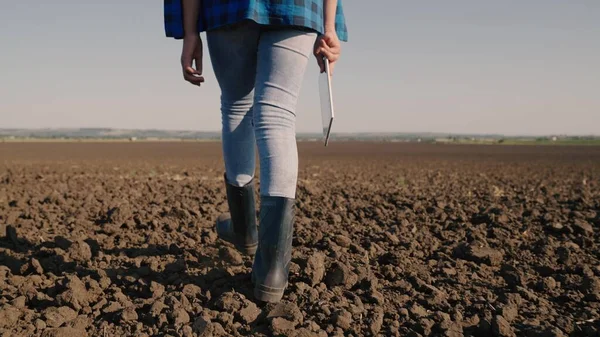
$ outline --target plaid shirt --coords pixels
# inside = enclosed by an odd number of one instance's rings
[[[248,19],[264,25],[288,25],[308,28],[322,34],[324,30],[323,9],[323,0],[202,0],[198,23],[198,31],[201,32]],[[164,0],[164,20],[166,36],[178,39],[184,38],[183,21],[181,0]],[[348,35],[341,0],[338,0],[335,23],[337,35],[341,41],[347,41]]]

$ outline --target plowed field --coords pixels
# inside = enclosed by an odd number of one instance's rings
[[[327,149],[316,143],[301,143],[293,258],[289,286],[281,303],[266,305],[253,301],[250,274],[252,261],[218,239],[213,224],[221,212],[227,211],[219,143],[0,143],[0,336],[10,336],[352,336],[600,336],[600,147],[426,145],[391,143],[332,143]]]

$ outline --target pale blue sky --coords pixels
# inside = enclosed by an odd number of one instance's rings
[[[345,45],[334,79],[334,98],[337,116],[333,131],[342,132],[368,131],[533,134],[600,134],[600,0],[514,0],[496,1],[462,0],[446,1],[344,0],[351,41]],[[180,42],[163,37],[162,1],[130,1],[20,0],[3,3],[0,19],[0,127],[96,127],[220,130],[219,91],[206,53],[205,58],[206,84],[199,89],[182,81],[179,66]],[[311,60],[298,107],[298,132],[320,132],[320,124],[316,64]]]

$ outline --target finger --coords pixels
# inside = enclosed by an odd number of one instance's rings
[[[193,68],[189,67],[185,69],[184,74],[184,79],[189,82],[193,84],[198,84],[198,85],[203,82],[204,82],[204,77],[200,74],[196,72]]]
[[[318,65],[320,69],[320,73],[326,72],[325,71],[325,64],[323,59],[321,55],[316,55],[316,58]]]
[[[323,49],[320,47],[316,49],[314,55],[318,62],[321,62],[324,55],[323,54]]]
[[[338,54],[341,52],[341,46],[338,44],[325,44],[325,45],[320,48],[322,48],[328,50],[333,53]]]
[[[323,38],[320,42],[320,47],[323,48],[327,48],[329,47],[327,41],[324,39]]]
[[[184,75],[184,79],[188,82],[194,85],[199,86],[204,82],[204,78],[202,77],[197,77],[193,75],[185,74]]]
[[[323,49],[321,53],[322,53],[323,56],[327,57],[327,58],[330,62],[334,62],[338,60],[338,58],[339,58],[337,54],[335,54],[328,49]]]
[[[316,57],[318,52],[318,51],[321,45],[320,42],[322,40],[318,39],[315,43],[313,49],[313,53]]]
[[[332,75],[333,77],[335,65],[335,63],[336,65],[335,60],[334,62],[330,62],[329,67],[331,77]]]
[[[184,76],[192,78],[195,78],[204,80],[204,77],[193,69],[194,68],[188,67],[190,68],[186,68],[184,72]]]
[[[328,47],[324,48],[319,49],[319,51],[320,55],[325,56],[331,61],[335,62],[336,61],[339,59],[340,55],[339,51],[337,51]]]
[[[341,52],[341,48],[338,46],[332,46],[322,43],[324,44],[319,45],[315,50],[321,53],[324,50],[328,51],[333,54],[338,54]]]
[[[326,43],[325,49],[329,50],[335,54],[340,54],[341,52],[341,45],[335,41],[331,40]]]
[[[326,57],[331,60],[333,58],[337,55],[340,54],[328,47],[319,47],[316,53],[316,55],[318,55],[321,57]]]
[[[335,54],[340,54],[341,52],[341,47],[339,46],[328,46],[328,50]]]
[[[199,86],[204,82],[204,79],[200,77],[196,77],[191,75],[184,75],[184,80],[192,84]]]
[[[202,75],[201,73],[196,70],[192,67],[191,66],[187,66],[185,69],[185,73],[189,74],[190,75],[198,75],[198,76]]]
[[[197,50],[194,56],[195,68],[198,73],[201,74],[203,73],[202,50],[200,49],[198,50]]]
[[[195,65],[196,72],[201,75],[203,71],[203,65],[201,57],[196,57],[194,61]]]

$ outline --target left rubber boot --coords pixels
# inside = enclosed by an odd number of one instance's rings
[[[256,251],[258,243],[258,235],[256,221],[255,197],[254,180],[242,187],[233,186],[225,179],[227,199],[230,212],[222,214],[218,217],[216,225],[216,231],[219,238],[232,244],[242,253],[248,255],[254,255]]]

